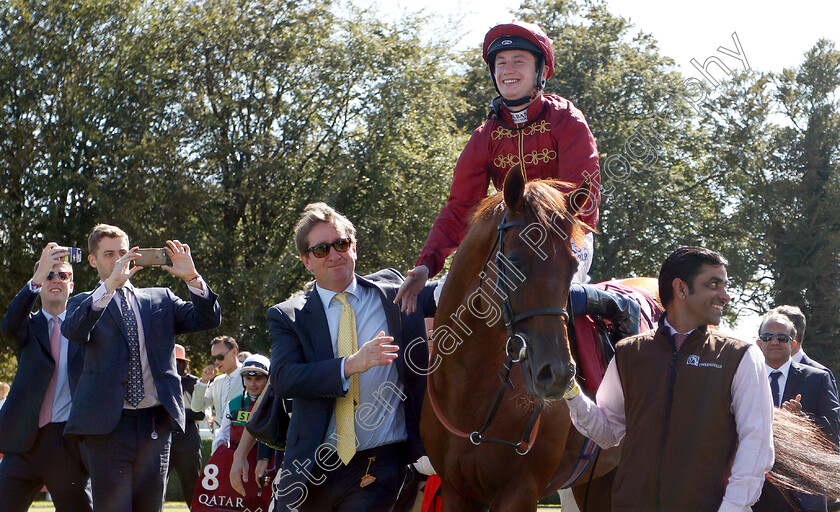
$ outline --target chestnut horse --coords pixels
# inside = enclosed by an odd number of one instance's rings
[[[525,183],[522,173],[512,170],[506,178],[503,192],[483,200],[473,216],[472,225],[452,263],[436,313],[427,392],[421,419],[421,435],[433,466],[441,477],[443,511],[535,511],[538,499],[557,490],[578,465],[586,440],[572,425],[566,404],[562,398],[577,370],[569,346],[569,288],[577,263],[569,240],[580,240],[584,233],[575,216],[586,203],[588,183],[565,196],[559,189],[569,184],[550,180]],[[573,489],[581,505],[588,499],[587,511],[610,510],[611,471],[618,462],[618,449],[604,450],[593,464],[587,465]]]

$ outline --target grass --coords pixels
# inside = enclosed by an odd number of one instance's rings
[[[35,501],[31,506],[29,510],[31,512],[54,512],[55,509],[51,501]],[[188,512],[189,510],[185,503],[183,501],[179,502],[167,502],[164,506],[164,511],[169,512]]]
[[[35,501],[29,509],[30,512],[54,512],[54,507],[52,502],[44,501]],[[184,502],[167,502],[164,506],[164,511],[169,512],[188,512],[189,510]],[[538,512],[556,512],[560,510],[560,506],[544,506],[538,508]]]

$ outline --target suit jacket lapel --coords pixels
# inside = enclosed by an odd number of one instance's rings
[[[787,378],[784,391],[782,394],[782,403],[795,397],[800,386],[800,382],[802,377],[802,372],[800,367],[796,363],[792,362]]]
[[[117,325],[123,336],[127,342],[127,333],[125,325],[123,320],[122,315],[119,304],[115,298],[112,298],[106,308],[105,314],[110,315],[113,322]]]
[[[360,285],[373,288],[379,296],[385,313],[388,327],[388,334],[394,338],[394,343],[400,347],[400,356],[395,359],[396,367],[401,378],[404,374],[405,356],[401,322],[401,314],[398,306],[393,303],[397,288],[392,288],[384,289],[376,283],[365,279],[357,275],[357,280]]]
[[[386,318],[390,336],[394,337],[396,345],[402,346],[402,337],[401,314],[398,306],[393,303],[394,298],[397,290],[394,288],[386,290],[381,287],[376,283],[359,276],[356,277],[360,285],[372,288],[377,292],[382,303]]]
[[[49,338],[49,323],[42,311],[40,311],[31,318],[34,324],[34,331],[37,339],[44,349],[46,354],[48,354],[52,359],[52,353]]]
[[[139,306],[140,317],[142,324],[142,328],[147,339],[149,335],[148,331],[152,328],[151,319],[151,314],[152,306],[151,297],[145,290],[134,287],[134,294]]]
[[[310,292],[306,302],[302,311],[304,315],[303,321],[304,325],[301,331],[306,340],[312,347],[315,354],[316,360],[327,360],[336,357],[334,353],[325,311],[317,291],[313,288]]]

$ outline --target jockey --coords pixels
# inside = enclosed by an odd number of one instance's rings
[[[484,37],[483,56],[499,96],[492,100],[488,120],[474,131],[455,167],[449,198],[434,223],[414,268],[408,274],[395,299],[401,301],[403,311],[414,311],[417,295],[429,278],[434,276],[443,268],[445,260],[458,246],[466,235],[470,212],[485,197],[491,180],[497,190],[501,190],[505,177],[510,170],[523,164],[528,180],[545,179],[561,179],[576,187],[588,180],[590,188],[588,198],[581,211],[580,221],[589,228],[582,247],[571,244],[580,266],[572,281],[586,284],[593,255],[593,230],[597,227],[600,201],[599,155],[594,138],[581,111],[565,98],[544,92],[546,81],[554,74],[555,62],[552,41],[538,25],[521,21],[495,26]],[[638,306],[631,300],[586,286],[572,286],[572,307],[576,314],[592,314],[609,318],[624,332],[635,334],[638,330]]]
[[[597,227],[600,199],[600,178],[598,149],[583,114],[568,100],[557,95],[544,93],[545,81],[553,75],[555,62],[551,40],[538,25],[519,21],[495,26],[484,36],[483,57],[489,68],[494,85],[499,94],[490,104],[491,109],[488,120],[474,131],[455,167],[449,198],[434,223],[414,268],[410,271],[397,296],[404,310],[413,311],[417,295],[428,278],[435,276],[443,267],[445,260],[458,246],[466,234],[470,212],[486,195],[491,180],[497,190],[501,190],[507,173],[522,164],[529,180],[554,178],[565,181],[576,187],[589,180],[590,191],[580,219],[591,230]],[[592,259],[593,239],[590,231],[583,247],[572,247],[581,263],[575,281],[585,282]]]
[[[232,398],[229,403],[229,410],[222,420],[221,425],[213,441],[212,450],[214,453],[218,447],[224,445],[235,448],[241,438],[243,429],[249,418],[251,409],[265,388],[268,380],[270,362],[268,358],[259,354],[253,354],[244,361],[239,371],[245,391],[242,395]]]

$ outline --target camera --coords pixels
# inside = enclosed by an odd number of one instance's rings
[[[62,261],[70,263],[80,263],[82,260],[82,251],[80,248],[70,247],[63,248],[70,253],[64,257]]]
[[[137,254],[141,254],[141,258],[135,261],[135,264],[141,266],[157,266],[166,265],[168,262],[168,258],[164,248],[141,248],[137,250]]]

